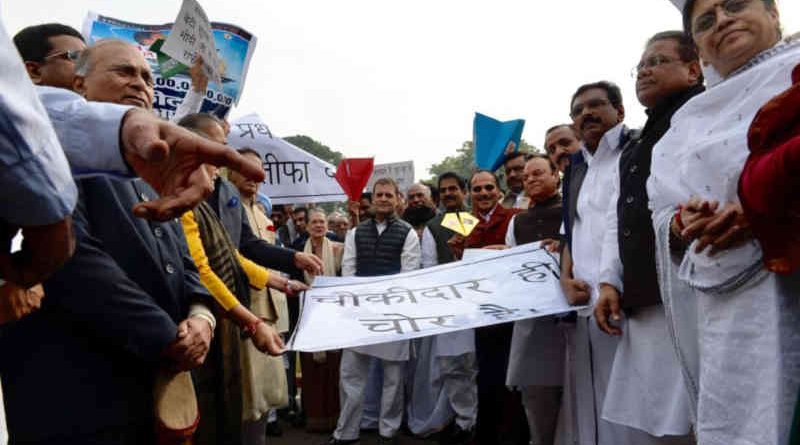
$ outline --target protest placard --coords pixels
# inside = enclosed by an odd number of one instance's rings
[[[273,204],[306,203],[347,201],[347,196],[335,178],[336,167],[328,163],[272,134],[268,126],[258,114],[253,113],[232,121],[228,141],[230,146],[238,149],[248,147],[259,152],[267,176],[259,191],[268,196]]]
[[[205,12],[199,3],[195,0],[183,0],[181,8],[172,29],[160,51],[187,66],[192,65],[198,56],[202,57],[204,70],[209,79],[219,83],[221,79],[220,74],[220,61],[217,55],[211,25]]]
[[[103,39],[111,38],[126,41],[139,48],[150,65],[154,78],[154,96],[153,108],[162,118],[170,119],[185,95],[191,87],[191,79],[186,71],[173,76],[162,76],[157,54],[149,48],[158,41],[167,39],[173,27],[172,23],[152,25],[129,22],[89,12],[83,23],[83,35],[89,45]],[[211,22],[214,44],[218,57],[225,68],[219,82],[210,81],[200,111],[211,113],[221,118],[225,118],[234,104],[238,102],[243,90],[250,61],[256,45],[256,37],[240,27],[225,23]]]
[[[298,325],[289,343],[290,349],[310,352],[369,345],[420,337],[567,312],[583,308],[570,306],[563,295],[558,278],[558,259],[535,243],[500,251],[482,251],[482,255],[443,265],[389,276],[367,277],[316,277],[312,288],[303,294],[303,307]]]

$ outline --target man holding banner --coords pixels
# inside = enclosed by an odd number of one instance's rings
[[[402,421],[405,364],[409,357],[409,340],[392,342],[343,350],[341,362],[341,409],[337,427],[327,444],[332,445],[354,444],[359,441],[360,425],[371,357],[379,359],[383,372],[383,380],[379,424],[379,444],[394,444]],[[342,276],[370,276],[389,275],[418,269],[420,265],[420,247],[418,237],[410,225],[397,218],[395,212],[399,191],[396,183],[391,178],[380,178],[373,186],[373,202],[374,218],[361,223],[347,235],[342,263]]]
[[[454,422],[443,432],[441,443],[457,445],[469,443],[474,435],[474,429],[477,418],[477,388],[476,384],[477,370],[475,352],[474,330],[470,329],[420,339],[418,351],[429,350],[426,358],[421,351],[418,355],[411,399],[408,403],[408,422],[410,430],[418,435],[428,433],[435,428],[441,428],[440,421],[448,422],[455,416]],[[466,181],[455,172],[446,172],[439,176],[438,183],[441,198],[447,213],[441,213],[428,222],[423,231],[421,239],[422,267],[426,268],[455,261],[447,242],[458,233],[442,225],[445,215],[464,211]],[[447,412],[441,413],[436,410],[442,397],[446,399]],[[439,388],[432,384],[437,380],[442,381]],[[430,403],[436,404],[431,408]]]

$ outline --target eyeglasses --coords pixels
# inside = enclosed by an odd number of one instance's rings
[[[678,59],[674,59],[664,56],[658,55],[650,57],[639,63],[636,67],[632,68],[630,74],[632,78],[637,78],[639,73],[640,72],[645,69],[653,69],[659,66],[679,61]]]
[[[73,62],[77,61],[83,50],[68,50],[64,51],[61,51],[45,56],[43,60],[47,60],[55,58],[62,58]]]
[[[729,16],[729,17],[740,13],[746,9],[753,0],[724,0],[724,1],[714,4],[712,8],[699,16],[695,19],[692,25],[692,33],[696,35],[701,34],[708,31],[717,24],[717,9],[721,8],[724,13]]]
[[[496,186],[492,184],[488,184],[481,186],[482,185],[473,186],[471,189],[473,193],[479,193],[483,190],[490,192],[494,190],[495,190]]]

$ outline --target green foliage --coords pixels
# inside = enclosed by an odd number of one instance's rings
[[[341,152],[334,150],[306,135],[297,135],[283,138],[288,142],[335,166],[342,160],[344,156]]]
[[[465,141],[460,148],[456,150],[456,155],[448,156],[440,162],[431,166],[428,171],[432,176],[431,180],[435,182],[436,178],[441,174],[450,171],[454,172],[465,178],[469,178],[474,170],[475,166],[473,143],[472,141]],[[528,143],[523,139],[520,143],[520,150],[529,153],[541,153],[542,151],[536,147]]]

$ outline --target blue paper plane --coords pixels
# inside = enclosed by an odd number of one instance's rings
[[[475,114],[473,130],[473,139],[475,154],[475,163],[478,168],[493,171],[497,170],[502,164],[505,156],[504,152],[509,142],[514,141],[518,152],[525,121],[521,119],[503,122],[477,112]]]

